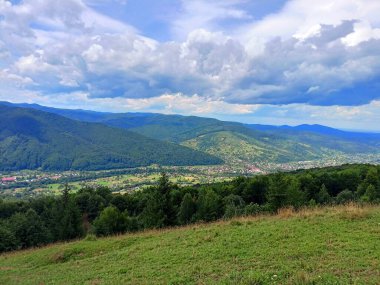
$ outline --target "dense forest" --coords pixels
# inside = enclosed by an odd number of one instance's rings
[[[369,165],[347,165],[339,167],[297,171],[292,173],[281,173],[249,177],[239,177],[232,181],[208,185],[200,185],[185,187],[180,187],[170,182],[166,174],[162,175],[157,186],[123,195],[113,194],[107,187],[85,188],[71,194],[67,184],[60,197],[44,197],[19,201],[0,200],[0,252],[43,245],[53,242],[80,238],[92,233],[101,236],[131,232],[146,229],[167,227],[199,222],[208,222],[223,218],[228,219],[236,216],[251,215],[262,213],[272,213],[283,207],[292,207],[296,209],[321,205],[342,204],[350,202],[367,203],[380,203],[380,167]]]

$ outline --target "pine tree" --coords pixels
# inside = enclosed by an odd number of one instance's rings
[[[176,216],[171,199],[170,198],[170,193],[173,187],[166,173],[162,173],[158,183],[157,187],[153,187],[149,189],[148,194],[148,199],[145,207],[142,213],[141,217],[144,227],[149,228],[158,228],[170,225],[174,225],[176,221]]]
[[[171,185],[172,186],[168,176],[165,172],[162,172],[160,177],[159,180],[158,186],[157,188],[161,195],[167,195],[171,189]]]
[[[57,217],[59,226],[58,227],[58,239],[62,240],[66,240],[76,238],[83,235],[82,217],[78,206],[70,196],[70,186],[66,183],[64,187],[62,196],[59,203]]]
[[[159,199],[161,204],[162,204],[162,211],[164,214],[164,222],[163,222],[165,226],[172,225],[176,224],[176,213],[173,207],[172,201],[171,200],[170,193],[173,188],[174,185],[171,183],[167,174],[163,172],[159,180],[159,184],[157,188],[158,191],[161,196]]]
[[[71,193],[69,193],[71,189],[70,188],[68,184],[69,183],[65,183],[63,187],[62,198],[62,202],[65,208],[65,205],[66,207],[69,201],[69,194]]]
[[[324,183],[321,187],[321,188],[317,195],[317,202],[323,205],[325,205],[331,202],[331,198],[328,192],[327,188]]]
[[[163,200],[163,196],[156,189],[152,189],[151,193],[148,199],[145,207],[141,215],[141,220],[144,227],[145,228],[160,228],[165,226],[165,222],[167,218],[164,211],[165,205],[164,201]]]

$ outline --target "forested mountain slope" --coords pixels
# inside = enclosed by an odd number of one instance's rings
[[[222,163],[220,159],[211,156],[176,144],[155,140],[130,131],[94,123],[81,122],[50,113],[32,109],[18,108],[0,105],[0,170],[34,169],[41,168],[45,170],[66,170],[70,169],[91,170],[144,166],[152,164],[169,165],[194,165],[215,164]]]
[[[22,105],[62,115],[76,120],[101,123],[110,126],[126,129],[154,139],[176,143],[214,155],[228,162],[249,163],[267,162],[274,163],[283,163],[296,161],[315,160],[332,157],[338,155],[365,154],[376,154],[380,152],[380,134],[348,132],[317,125],[303,125],[295,127],[281,126],[250,125],[233,122],[227,122],[214,119],[191,116],[168,115],[145,113],[105,113],[81,110],[69,110],[50,108],[37,105]]]

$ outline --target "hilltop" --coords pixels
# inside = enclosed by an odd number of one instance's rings
[[[92,238],[74,242],[58,244],[42,248],[10,253],[0,256],[0,283],[5,284],[378,284],[380,277],[380,250],[378,240],[380,232],[380,206],[359,207],[352,205],[310,209],[297,212],[288,209],[280,210],[278,215],[239,218],[229,221],[222,221],[211,224],[200,224],[179,228],[148,231],[140,233],[98,239]]]

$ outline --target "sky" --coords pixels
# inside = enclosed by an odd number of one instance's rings
[[[380,131],[380,0],[195,0],[64,0],[0,0],[0,100],[18,103],[34,103],[54,107],[116,112],[152,112],[201,116],[250,123],[282,125],[317,124],[352,130]]]

